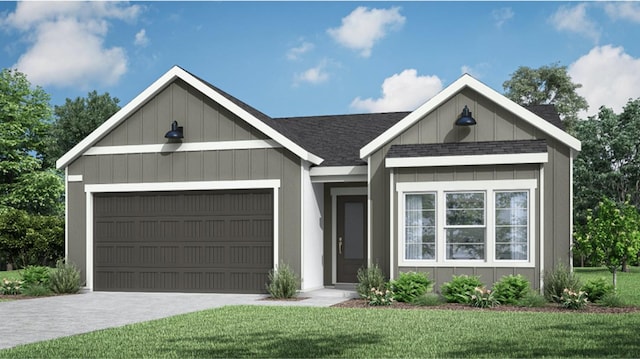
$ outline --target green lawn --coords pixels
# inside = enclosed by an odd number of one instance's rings
[[[5,279],[3,278],[10,279],[20,279],[21,277],[20,273],[22,272],[19,270],[14,270],[12,271],[0,271],[0,280]]]
[[[640,342],[637,337],[637,330],[640,326],[640,314],[592,314],[470,311],[325,308],[243,306],[231,306],[221,308],[23,346],[0,351],[0,358],[171,358],[194,357],[198,358],[229,357],[497,357],[637,357],[640,352]]]
[[[617,277],[617,290],[619,295],[629,304],[636,306],[640,306],[640,267],[630,267],[630,272],[626,273],[622,272],[618,272]],[[603,276],[610,284],[612,280],[612,274],[605,268],[599,267],[597,268],[576,268],[574,269],[577,276],[581,279],[583,283],[591,279],[596,279]]]

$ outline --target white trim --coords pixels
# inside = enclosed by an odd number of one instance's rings
[[[500,154],[471,155],[461,156],[436,156],[414,157],[408,157],[386,158],[385,165],[388,168],[403,167],[425,167],[448,166],[483,165],[508,164],[519,164],[542,163],[548,162],[548,153],[543,153]]]
[[[228,110],[295,154],[299,157],[317,165],[323,162],[323,159],[309,152],[231,101],[197,78],[178,66],[174,66],[110,118],[61,157],[55,164],[58,169],[65,167],[116,127],[129,116],[145,104],[150,99],[166,88],[170,83],[179,78]]]
[[[94,257],[93,247],[94,243],[93,239],[94,227],[93,229],[94,211],[93,201],[95,193],[130,192],[178,191],[203,190],[250,189],[273,189],[273,195],[273,267],[276,268],[279,261],[279,196],[280,180],[247,180],[243,181],[212,181],[190,182],[173,182],[139,183],[99,184],[89,184],[85,185],[86,199],[86,207],[85,211],[86,225],[86,286],[89,291],[93,291],[93,283]]]
[[[69,217],[70,219],[69,212],[69,187],[68,185],[70,181],[70,176],[68,173],[68,166],[65,170],[65,260],[68,261],[69,259]]]
[[[181,152],[213,151],[220,150],[264,149],[275,148],[282,148],[279,144],[273,140],[241,140],[237,141],[202,142],[184,143],[173,143],[159,144],[137,145],[105,146],[95,146],[88,149],[82,154],[83,156],[102,155],[125,154],[156,153]]]
[[[336,176],[359,175],[367,175],[368,171],[367,166],[323,166],[321,167],[312,167],[310,170],[310,174],[312,177],[319,176]]]
[[[433,111],[439,106],[453,97],[467,87],[473,89],[505,109],[537,128],[558,140],[573,149],[578,151],[582,148],[579,140],[565,132],[484,84],[474,78],[468,74],[464,74],[457,80],[422,105],[386,131],[378,136],[366,145],[360,149],[360,158],[367,157],[398,136],[407,129]],[[451,118],[452,122],[456,119]]]
[[[83,175],[70,175],[66,174],[68,173],[67,169],[65,169],[65,173],[67,177],[67,182],[82,182],[83,180]]]
[[[306,176],[309,168],[305,168],[304,160],[300,159],[300,209],[300,232],[299,236],[300,246],[300,282],[301,289],[305,288],[305,264],[304,266],[305,258],[305,253],[304,249],[305,239],[305,228],[304,224],[305,220],[305,200],[305,174]]]
[[[367,215],[367,267],[371,268],[373,263],[372,262],[372,222],[371,220],[372,216],[372,212],[373,202],[371,192],[371,156],[367,160]]]
[[[395,257],[394,253],[396,248],[394,238],[395,229],[394,228],[395,216],[394,212],[395,206],[395,199],[394,197],[396,192],[394,190],[395,180],[394,176],[395,172],[395,169],[390,170],[390,187],[389,191],[390,195],[389,202],[390,213],[389,220],[389,226],[390,230],[389,235],[390,264],[389,273],[389,279],[395,279],[395,273],[394,269],[395,263],[394,259]]]
[[[398,249],[397,258],[399,267],[535,267],[536,239],[535,226],[536,210],[535,199],[536,179],[522,179],[518,180],[459,181],[449,182],[404,182],[396,184],[396,191],[398,195],[397,227]],[[518,190],[529,191],[529,240],[528,257],[527,261],[517,260],[495,260],[495,246],[492,220],[485,220],[487,243],[487,252],[484,260],[446,260],[446,253],[441,239],[444,238],[444,215],[443,215],[446,191],[461,191],[470,192],[481,191],[485,193],[485,218],[495,217],[494,196],[495,192],[505,191]],[[436,260],[408,260],[404,258],[404,224],[405,218],[403,209],[405,205],[405,195],[409,193],[422,193],[429,192],[436,194],[437,212],[436,219],[437,225]]]
[[[337,253],[336,249],[337,245],[337,196],[358,195],[368,195],[369,187],[333,187],[330,192],[332,209],[331,228],[331,233],[332,239],[331,243],[332,269],[332,283],[337,283]]]
[[[544,213],[545,203],[544,199],[545,195],[545,183],[544,179],[545,173],[545,164],[540,164],[540,170],[539,177],[540,175],[539,201],[539,206],[540,210],[539,219],[540,223],[539,234],[540,241],[539,248],[540,253],[539,258],[540,273],[539,274],[539,286],[540,294],[544,293],[543,292],[544,280],[544,273],[545,269],[544,260],[545,260],[544,253],[545,233],[544,230],[545,214]]]
[[[573,168],[574,156],[575,154],[573,150],[570,153],[569,179],[569,224],[569,260],[571,271],[573,271],[573,264],[574,266],[573,259],[573,227],[574,226],[573,219],[573,203],[574,199],[573,186]]]

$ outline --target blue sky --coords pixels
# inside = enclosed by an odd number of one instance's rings
[[[579,91],[589,102],[591,115],[603,104],[619,112],[628,99],[640,97],[640,2],[184,2],[50,2],[0,2],[0,66],[25,72],[32,84],[41,86],[52,96],[51,105],[62,105],[65,99],[85,96],[90,91],[107,92],[120,99],[122,107],[174,65],[180,66],[273,117],[413,110],[429,98],[467,72],[502,93],[504,81],[520,66],[538,67],[558,62],[567,66],[574,81],[583,85]]]

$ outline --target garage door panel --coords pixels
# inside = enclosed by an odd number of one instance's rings
[[[265,291],[268,272],[273,267],[273,198],[271,190],[263,191],[221,191],[172,193],[165,192],[134,194],[112,194],[96,195],[94,222],[94,290],[143,291],[178,291],[254,293]],[[135,208],[143,210],[136,213]]]

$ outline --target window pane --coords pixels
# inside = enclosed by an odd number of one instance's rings
[[[495,212],[496,220],[495,227],[496,244],[495,253],[496,259],[509,260],[528,260],[529,222],[528,191],[521,191],[519,192],[495,192],[495,199],[496,208]]]
[[[485,248],[484,244],[447,244],[447,259],[456,260],[475,260],[484,259]]]
[[[485,201],[483,192],[471,192],[457,193],[446,193],[446,225],[484,225],[484,219]]]
[[[434,193],[427,193],[423,194],[407,194],[405,197],[405,259],[435,259],[435,244],[436,240],[435,233],[435,227],[436,221],[435,212],[436,198]]]
[[[485,259],[485,228],[449,228],[446,230],[447,252],[447,259]]]

